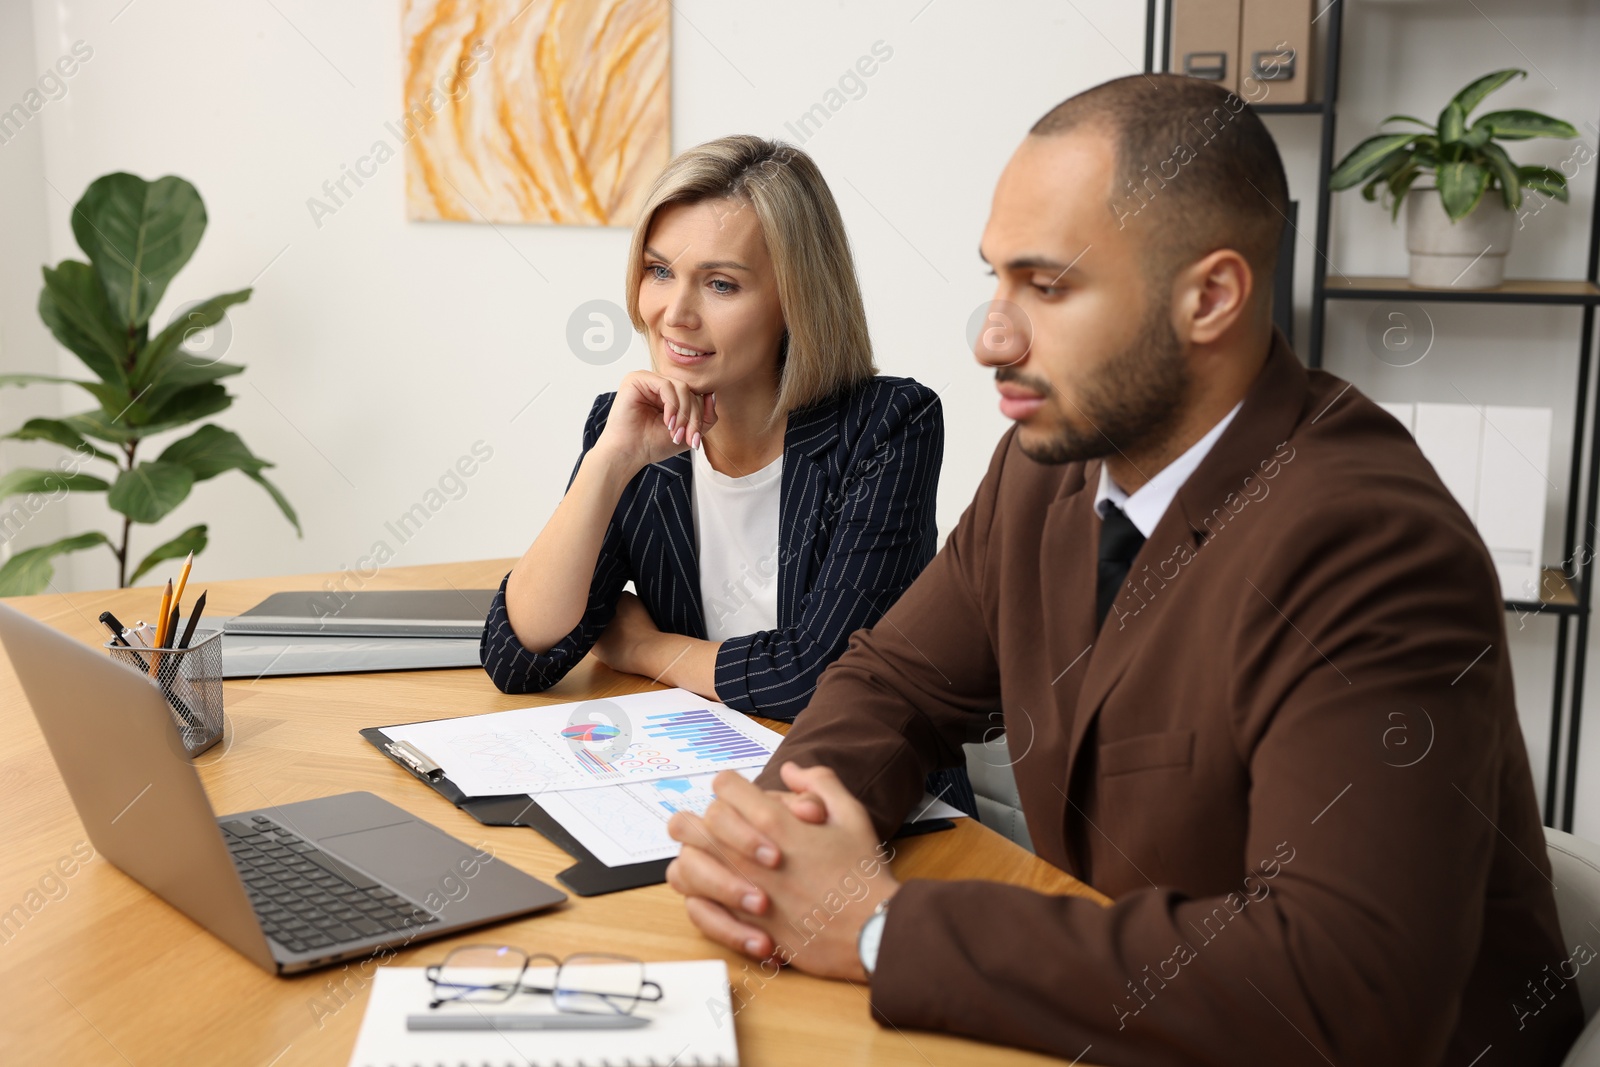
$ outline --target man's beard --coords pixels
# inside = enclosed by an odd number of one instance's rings
[[[1063,414],[1091,424],[1085,431],[1064,420],[1051,440],[1030,443],[1019,434],[1018,442],[1025,455],[1038,462],[1056,464],[1099,458],[1117,452],[1141,451],[1164,438],[1171,428],[1171,420],[1188,390],[1189,376],[1180,341],[1171,326],[1167,308],[1152,300],[1137,337],[1089,380],[1079,385],[1077,407]],[[1048,384],[1032,376],[1008,375],[1004,367],[996,375],[998,381],[1019,381],[1035,388]],[[1052,388],[1045,395],[1059,394]]]

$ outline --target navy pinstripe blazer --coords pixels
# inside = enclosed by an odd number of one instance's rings
[[[806,707],[823,670],[843,652],[853,631],[875,624],[936,553],[935,499],[943,451],[942,409],[935,393],[909,378],[878,376],[788,415],[781,480],[777,628],[725,640],[717,653],[714,682],[719,699],[733,709],[789,721]],[[603,539],[584,616],[569,634],[545,653],[524,649],[509,624],[503,580],[491,608],[480,649],[480,661],[498,688],[507,693],[540,692],[557,683],[587,653],[610,622],[624,587],[631,579],[643,604],[662,631],[706,639],[692,511],[691,458],[687,451],[641,469],[625,489]],[[974,814],[976,807],[964,770],[934,772],[929,786],[951,803]],[[602,432],[616,393],[598,396],[585,423],[582,448],[586,456]]]

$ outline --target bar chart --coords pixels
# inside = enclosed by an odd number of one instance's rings
[[[709,709],[697,709],[650,715],[645,718],[645,733],[654,738],[671,741],[688,756],[713,762],[726,762],[771,754],[771,749],[736,729]]]

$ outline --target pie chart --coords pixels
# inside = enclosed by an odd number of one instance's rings
[[[618,736],[621,732],[617,726],[604,723],[579,723],[562,727],[561,734],[567,741],[595,743],[608,741]]]

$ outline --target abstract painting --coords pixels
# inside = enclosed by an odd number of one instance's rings
[[[407,213],[410,219],[632,226],[650,186],[668,162],[670,150],[670,0],[405,0],[402,36],[405,116],[390,127],[405,141]]]

